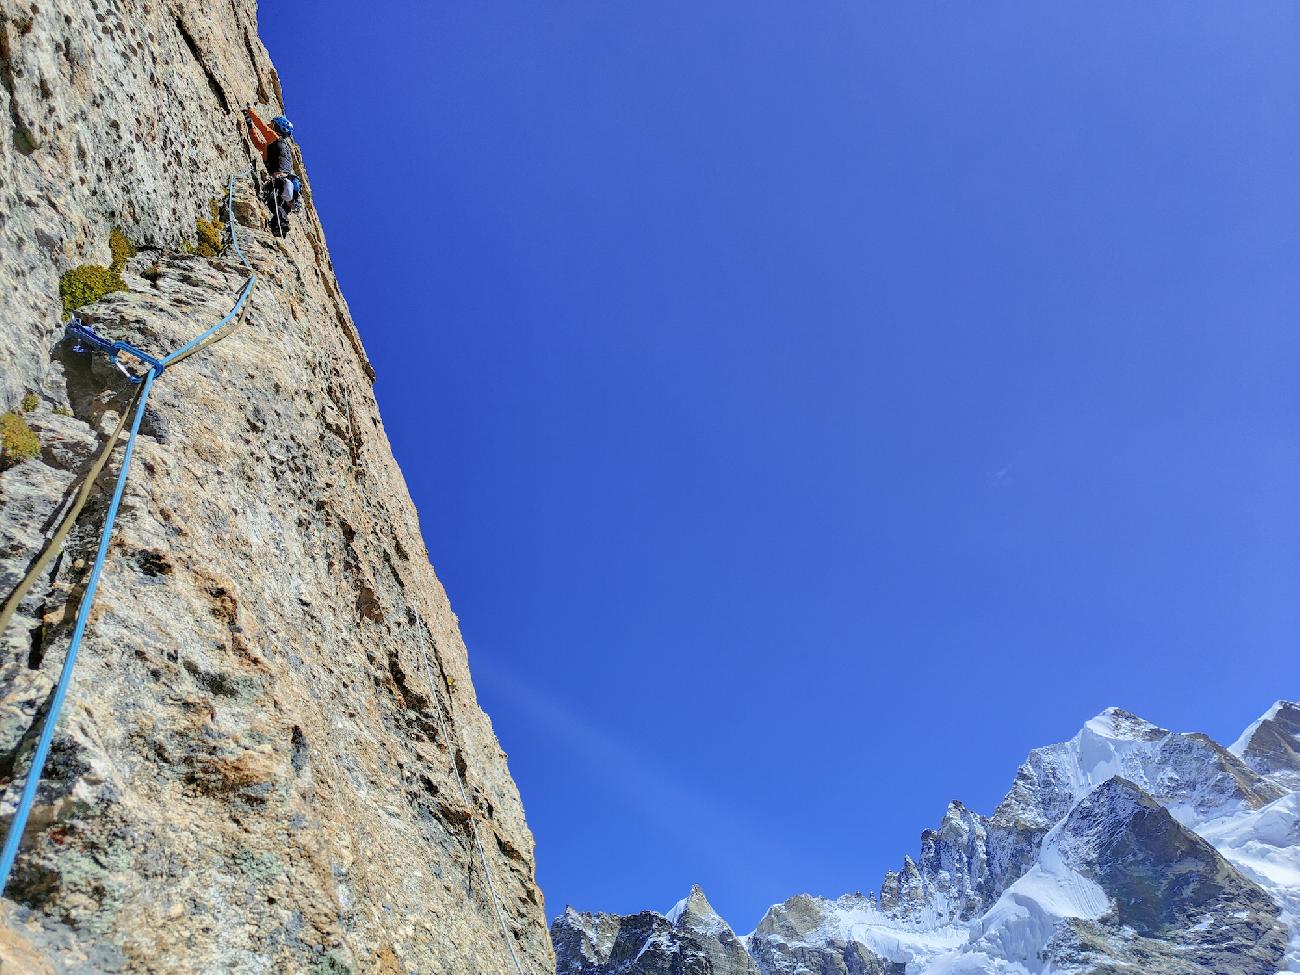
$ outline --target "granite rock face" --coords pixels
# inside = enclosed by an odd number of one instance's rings
[[[165,373],[155,386],[76,676],[0,921],[0,961],[22,972],[513,974],[512,947],[529,975],[553,969],[530,832],[503,753],[475,696],[457,620],[430,564],[414,509],[389,447],[370,387],[374,377],[331,269],[322,229],[309,205],[285,241],[270,236],[250,181],[239,183],[240,238],[259,277],[241,330]],[[120,227],[140,250],[121,273],[128,288],[78,310],[97,330],[159,353],[178,347],[227,313],[248,272],[229,253],[213,259],[183,253],[231,175],[254,166],[237,110],[248,101],[281,111],[280,83],[258,38],[252,1],[0,0],[0,324],[0,409],[15,409],[31,393],[37,404],[23,417],[41,441],[41,456],[0,471],[0,595],[6,594],[39,550],[71,488],[128,403],[134,387],[103,359],[73,352],[62,338],[59,276],[79,264],[109,264],[108,232]],[[59,671],[108,500],[101,485],[64,548],[0,638],[0,813],[11,815],[41,714]],[[469,824],[475,823],[491,873],[481,866]]]
[[[904,857],[901,869],[887,873],[878,895],[849,894],[835,900],[800,894],[770,908],[755,930],[742,940],[761,975],[1090,975],[1142,971],[1157,975],[1260,975],[1300,971],[1300,797],[1293,784],[1300,769],[1300,706],[1280,701],[1226,750],[1205,735],[1173,733],[1113,707],[1092,719],[1070,741],[1035,749],[1021,767],[1009,792],[989,818],[953,801],[937,828],[922,832],[920,858]],[[641,968],[596,969],[557,935],[555,945],[564,975],[625,971],[640,975]],[[620,917],[570,914],[581,919],[618,930]],[[628,937],[625,953],[635,958],[635,937]],[[662,915],[637,915],[647,926]]]

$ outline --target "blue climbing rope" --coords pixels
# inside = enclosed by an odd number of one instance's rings
[[[164,358],[157,369],[158,372],[183,358],[200,347],[209,339],[228,325],[239,314],[248,298],[256,281],[256,273],[250,275],[236,302],[230,311],[223,319],[179,349]]]
[[[257,279],[256,272],[251,272],[233,307],[224,318],[179,349],[164,358],[161,363],[161,369],[181,360],[204,344],[237,317],[247,300]],[[240,246],[233,211],[234,188],[236,179],[252,175],[251,169],[244,173],[232,175],[229,180],[227,206],[227,222],[231,230],[231,246],[243,266],[252,269]]]
[[[70,686],[76,661],[110,545],[112,533],[124,491],[139,430],[153,384],[165,369],[196,351],[234,320],[246,304],[257,278],[239,245],[237,227],[233,217],[234,181],[246,174],[230,176],[227,205],[232,246],[243,266],[250,269],[250,275],[230,312],[217,323],[183,346],[160,360],[122,342],[111,342],[77,321],[78,330],[69,325],[69,332],[79,343],[105,353],[124,372],[128,372],[117,360],[117,353],[125,352],[149,366],[142,377],[128,376],[132,381],[142,383],[113,494],[104,524],[98,549],[79,608],[69,647],[51,699],[17,808],[7,830],[0,854],[0,895],[7,886],[36,796],[61,710]]]
[[[133,420],[97,554],[79,608],[75,626],[59,679],[52,697],[17,809],[9,827],[0,856],[0,894],[7,885],[49,752],[56,723],[70,685],[77,656],[110,544],[112,531],[125,487],[136,439],[156,373],[152,368],[143,379],[143,386]]]
[[[241,263],[246,268],[251,267],[240,246],[237,234],[235,230],[236,224],[233,209],[234,187],[236,179],[251,178],[255,170],[250,168],[242,173],[230,175],[228,186],[227,213],[227,223],[231,230],[231,244]]]

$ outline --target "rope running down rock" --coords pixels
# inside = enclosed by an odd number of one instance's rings
[[[242,325],[242,315],[257,279],[239,245],[233,207],[235,180],[249,173],[231,175],[228,186],[227,211],[233,247],[244,267],[250,270],[249,276],[230,312],[217,323],[148,369],[133,401],[132,419],[120,469],[103,527],[98,549],[78,611],[72,636],[59,678],[54,688],[19,802],[8,828],[0,855],[0,894],[7,886],[34,802],[52,742],[53,734],[70,686],[76,661],[110,545],[113,528],[124,491],[139,430],[154,382],[168,366],[176,364],[204,348],[233,334]],[[121,423],[102,454],[87,474],[87,478],[54,537],[65,537],[121,432]],[[18,586],[24,594],[56,549],[54,538]],[[4,604],[5,622],[23,596],[16,591]]]

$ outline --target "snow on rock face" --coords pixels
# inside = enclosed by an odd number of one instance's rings
[[[835,900],[801,894],[771,908],[753,933],[743,940],[758,975],[1076,975],[1136,971],[1149,975],[1269,975],[1281,971],[1300,973],[1300,798],[1291,775],[1299,776],[1300,706],[1281,701],[1250,728],[1229,751],[1203,735],[1174,733],[1116,708],[1090,719],[1072,740],[1032,751],[991,819],[952,802],[938,827],[922,833],[919,861],[905,856],[901,870],[886,874],[879,898],[854,893]],[[725,925],[696,889],[663,919],[680,930],[688,916],[697,916],[692,935],[707,943],[709,926]],[[560,975],[638,974],[661,969],[581,967],[560,968]],[[557,955],[569,957],[557,938]]]
[[[1111,904],[1103,916],[1067,923],[1045,950],[1049,958],[1092,966],[1100,963],[1127,964],[1150,973],[1205,975],[1228,972],[1240,975],[1272,975],[1278,968],[1286,940],[1286,929],[1278,922],[1279,908],[1263,889],[1240,873],[1205,840],[1177,821],[1170,811],[1132,783],[1117,777],[1104,784],[1078,804],[1064,823],[1055,844],[1061,860],[1099,884]]]
[[[1285,972],[1300,972],[1300,792],[1294,792],[1259,810],[1249,810],[1211,822],[1199,828],[1198,832],[1244,875],[1264,889],[1282,909],[1280,920],[1291,930],[1285,961]]]
[[[990,911],[971,926],[971,942],[952,957],[938,960],[930,972],[991,971],[1097,971],[1100,964],[1141,967],[1145,972],[1173,975],[1212,975],[1218,973],[1269,975],[1275,972],[1285,938],[1275,903],[1255,884],[1240,875],[1211,845],[1180,824],[1166,809],[1132,783],[1116,776],[1091,792],[1045,838],[1037,863],[1007,889]],[[1016,968],[973,968],[963,955],[983,960],[995,958]]]
[[[918,957],[932,957],[944,946],[920,932],[902,930],[878,910],[874,901],[861,895],[847,895],[836,901],[801,894],[771,908],[747,941],[762,975],[903,975],[908,961]]]
[[[757,972],[744,945],[728,925],[716,912],[699,886],[695,885],[686,899],[674,907],[675,916],[671,920],[678,938],[691,938],[698,946],[698,950],[712,964],[710,971],[718,975],[742,974],[749,975]]]
[[[1252,769],[1276,785],[1289,791],[1300,788],[1300,702],[1279,701],[1244,733],[1228,750]]]
[[[881,883],[880,910],[895,916],[907,915],[919,919],[923,916],[931,926],[958,920],[967,920],[983,909],[990,898],[994,882],[990,872],[986,819],[955,800],[949,806],[939,828],[923,831],[920,865],[905,856],[902,872],[889,872]]]
[[[995,957],[1021,966],[1030,971],[1040,971],[1044,957],[1044,950],[1063,920],[1069,918],[1093,919],[1102,916],[1109,907],[1109,899],[1100,886],[1085,876],[1064,856],[1058,842],[1060,826],[1045,841],[1038,861],[1009,887],[987,913],[971,925],[969,943],[961,948],[957,955],[974,955],[981,959]],[[955,959],[949,959],[947,965],[941,963],[936,966],[939,970],[967,970]]]
[[[1070,741],[1033,750],[1017,774],[1013,787],[993,815],[996,827],[1016,827],[1029,832],[1044,832],[1066,815],[1073,804],[1098,785],[1117,775],[1130,780],[1171,808],[1183,822],[1199,822],[1243,808],[1258,808],[1282,796],[1283,789],[1265,780],[1233,754],[1204,735],[1172,733],[1114,707],[1086,723],[1083,729]]]
[[[1034,865],[1043,836],[1094,788],[1117,775],[1132,781],[1167,805],[1180,821],[1193,825],[1224,814],[1260,807],[1280,797],[1284,791],[1204,735],[1173,733],[1119,708],[1110,708],[1093,718],[1069,741],[1033,750],[1018,771],[1015,783],[989,820],[957,803],[951,804],[939,829],[923,832],[920,864],[906,857],[902,870],[888,873],[881,884],[881,909],[891,915],[934,926],[974,918],[995,902],[1004,890]]]
[[[551,928],[551,937],[557,951],[557,975],[599,970],[591,966],[604,965],[610,958],[624,919],[608,914],[586,914],[575,911],[572,907],[566,907],[565,913],[554,921]]]

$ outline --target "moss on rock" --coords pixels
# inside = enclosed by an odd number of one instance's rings
[[[110,233],[109,242],[112,259],[109,270],[119,274],[125,267],[127,261],[138,252],[135,247],[120,229],[114,228]]]
[[[19,413],[11,411],[0,415],[0,469],[5,469],[39,455],[41,449],[39,439]]]
[[[197,242],[193,250],[196,254],[206,257],[216,257],[224,247],[224,224],[217,220],[206,220],[202,218],[196,218],[195,223]]]
[[[80,307],[94,302],[113,292],[129,290],[117,271],[97,265],[81,265],[65,273],[60,279],[60,294],[65,315]]]

